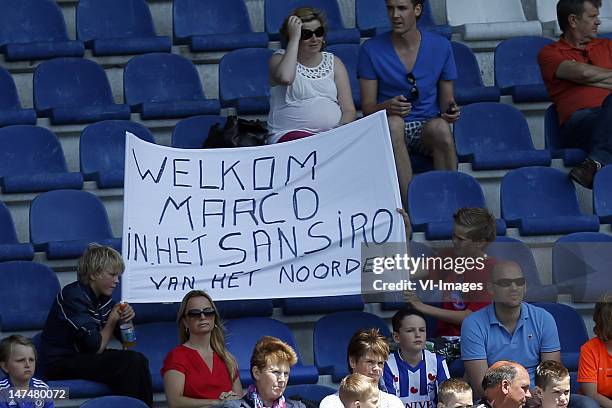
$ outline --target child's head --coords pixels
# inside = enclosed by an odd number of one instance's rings
[[[606,342],[612,339],[612,294],[606,294],[596,303],[594,311],[593,318],[595,324],[594,331],[597,336],[601,341]]]
[[[472,389],[466,381],[456,378],[451,378],[439,384],[438,391],[438,403],[437,408],[467,408],[473,405]]]
[[[537,366],[535,373],[536,392],[541,401],[542,408],[564,408],[568,406],[570,395],[570,378],[568,370],[560,362],[549,360],[541,363]]]
[[[487,245],[495,240],[496,236],[496,222],[495,218],[487,209],[479,208],[460,208],[454,215],[453,245],[458,256],[478,256],[485,249]]]
[[[339,397],[345,408],[378,408],[379,404],[379,391],[376,382],[371,378],[358,373],[354,373],[347,376],[341,381],[339,389]]]
[[[13,385],[18,385],[27,384],[34,374],[36,366],[36,353],[35,346],[29,338],[21,335],[11,335],[0,341],[0,366],[8,375]]]
[[[97,296],[101,295],[111,296],[112,292],[119,282],[119,276],[123,273],[124,267],[124,263],[122,257],[117,251],[110,247],[97,244],[91,244],[79,259],[77,265],[77,273],[79,282],[90,286]]]
[[[417,352],[423,350],[425,346],[426,336],[426,324],[425,317],[422,313],[411,307],[406,307],[396,312],[392,318],[393,336],[394,341],[400,344],[400,349],[404,352]]]

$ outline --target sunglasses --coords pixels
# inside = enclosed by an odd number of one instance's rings
[[[406,78],[408,82],[411,86],[411,88],[409,92],[410,98],[410,100],[414,100],[418,99],[419,95],[419,90],[417,87],[417,82],[415,77],[413,73],[411,72],[406,75]]]
[[[325,32],[325,28],[321,26],[314,30],[310,30],[302,28],[301,31],[301,35],[300,39],[303,40],[307,40],[313,37],[313,35],[316,35],[316,37],[320,38],[324,36]]]
[[[518,278],[514,279],[500,279],[494,282],[493,283],[498,286],[508,288],[506,287],[510,287],[513,283],[517,286],[520,287],[524,286],[526,282],[525,278]]]
[[[200,318],[201,315],[208,318],[214,316],[216,313],[215,309],[209,308],[205,308],[207,309],[191,309],[186,312],[186,315],[191,318]]]

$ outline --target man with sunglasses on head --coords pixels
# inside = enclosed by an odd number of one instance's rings
[[[423,12],[424,0],[372,0],[386,2],[387,12],[391,25],[391,31],[374,37],[364,43],[359,53],[358,72],[360,80],[362,108],[364,116],[384,109],[387,114],[403,204],[406,205],[407,187],[413,175],[408,151],[433,156],[434,168],[442,170],[456,170],[457,160],[450,124],[459,119],[460,112],[454,100],[453,80],[457,78],[457,72],[450,42],[443,37],[417,28],[417,21]]]
[[[538,56],[538,60],[544,81],[551,99],[555,105],[559,115],[560,137],[563,147],[572,148],[579,148],[588,152],[588,158],[569,172],[569,177],[586,188],[592,188],[595,174],[601,167],[612,163],[612,40],[604,38],[597,38],[598,27],[601,23],[599,19],[599,9],[602,4],[602,0],[560,0],[557,5],[557,16],[559,25],[563,33],[558,41],[543,47]]]
[[[491,271],[491,282],[487,285],[493,300],[492,304],[469,315],[463,322],[461,330],[461,357],[464,363],[468,381],[477,397],[483,397],[482,381],[488,367],[498,361],[503,360],[515,361],[527,369],[532,386],[534,383],[535,369],[541,361],[552,360],[560,362],[560,344],[556,324],[551,314],[545,310],[522,301],[526,292],[526,282],[520,265],[512,261],[498,260]]]

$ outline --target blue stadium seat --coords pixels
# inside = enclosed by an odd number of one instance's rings
[[[271,40],[280,40],[279,31],[284,20],[293,10],[299,7],[311,7],[322,10],[325,14],[327,21],[327,31],[325,36],[325,40],[328,45],[343,43],[354,43],[359,44],[360,40],[360,32],[356,29],[346,29],[343,23],[337,0],[265,0],[264,9],[265,30],[268,34]]]
[[[81,174],[68,172],[62,148],[58,139],[52,132],[45,128],[29,125],[14,125],[0,128],[0,183],[3,193],[17,193],[46,191],[56,189],[81,189],[83,185],[83,178]]]
[[[173,5],[173,21],[174,39],[177,44],[188,44],[192,52],[218,51],[231,50],[243,48],[268,48],[268,35],[263,32],[253,32],[247,9],[244,0],[174,0]]]
[[[374,2],[370,0],[355,0],[355,10],[356,24],[363,37],[368,37],[385,32],[390,30],[390,26],[384,2]],[[436,25],[433,19],[430,3],[425,1],[422,15],[417,23],[418,27],[445,37],[450,40],[452,33],[450,26],[446,25]]]
[[[605,166],[597,172],[594,179],[593,194],[593,206],[594,212],[599,218],[602,224],[612,224],[612,165]]]
[[[54,271],[45,265],[29,261],[12,261],[0,263],[0,277],[2,281],[0,288],[0,331],[7,333],[15,331],[34,330],[41,329],[45,324],[49,310],[60,289],[60,284]]]
[[[565,166],[572,167],[579,165],[587,156],[586,152],[577,148],[563,148],[561,142],[560,137],[559,120],[555,105],[553,104],[548,107],[545,112],[544,132],[545,136],[545,147],[550,151],[553,158],[562,158]]]
[[[125,67],[124,74],[124,96],[126,101],[136,112],[140,112],[143,119],[155,119],[183,117],[201,114],[218,114],[220,109],[218,100],[206,99],[197,70],[190,60],[179,55],[163,53],[151,53],[132,58]]]
[[[531,135],[526,119],[520,111],[511,105],[492,102],[480,102],[466,106],[462,109],[461,118],[454,126],[454,133],[457,155],[461,162],[471,162],[473,170],[485,170],[508,169],[530,166],[549,166],[551,162],[551,153],[547,150],[535,150]]]
[[[180,302],[175,302],[173,303],[130,303],[134,310],[136,315],[134,322],[136,325],[148,323],[163,322],[172,322],[176,323],[178,311],[180,306]],[[115,302],[122,302],[122,295],[121,284],[112,292],[112,297]]]
[[[22,109],[16,87],[13,79],[10,73],[0,66],[0,127],[2,126],[20,124],[36,124],[36,112],[32,109]]]
[[[549,101],[549,96],[543,81],[537,59],[537,55],[542,47],[554,41],[543,37],[530,37],[526,36],[507,39],[499,43],[495,50],[494,59],[495,83],[503,95],[511,95],[515,103]]]
[[[467,46],[458,42],[451,42],[454,56],[458,72],[458,77],[454,82],[454,93],[457,103],[461,105],[465,105],[476,102],[498,102],[500,99],[500,92],[498,88],[493,86],[485,86],[482,79],[479,66],[473,51]]]
[[[357,310],[361,311],[364,307],[364,303],[361,295],[349,295],[345,296],[316,297],[302,298],[285,298],[280,300],[280,304],[283,310],[283,314],[288,315],[321,314],[326,314],[332,312],[350,310]]]
[[[573,232],[595,232],[599,230],[599,223],[596,216],[582,214],[579,208],[574,185],[566,175],[558,170],[545,167],[526,167],[513,170],[506,174],[502,181],[500,194],[501,200],[501,214],[508,226],[518,228],[522,236],[538,235],[565,234]]]
[[[147,128],[140,124],[128,121],[116,120],[109,120],[100,122],[87,126],[81,134],[79,145],[80,163],[80,170],[87,181],[95,181],[100,189],[119,187],[123,187],[125,160],[125,132],[127,131],[150,143],[155,143],[153,136]]]
[[[259,299],[255,300],[236,300],[218,301],[214,303],[223,319],[229,319],[245,317],[268,317],[272,315],[274,306],[272,299]]]
[[[408,187],[408,211],[414,231],[424,233],[427,240],[450,239],[453,232],[453,214],[459,209],[465,207],[473,207],[486,208],[483,191],[478,182],[471,176],[465,173],[446,171],[432,171],[415,176]],[[505,235],[505,223],[501,220],[497,220],[497,235]]]
[[[149,7],[144,0],[106,0],[102,2],[98,0],[82,0],[77,3],[76,18],[76,24],[77,38],[85,43],[87,48],[91,48],[93,55],[97,56],[135,54],[150,52],[171,52],[171,39],[167,36],[156,36],[154,25]]]
[[[169,351],[176,347],[179,343],[177,322],[156,322],[136,325],[135,329],[136,333],[136,344],[132,349],[138,351],[145,355],[149,361],[149,368],[151,375],[153,390],[155,392],[163,392],[163,381],[160,371],[163,365],[164,360]]]
[[[327,47],[326,50],[332,53],[341,59],[347,70],[350,82],[353,99],[356,108],[358,111],[361,107],[360,86],[357,74],[358,57],[359,49],[359,45],[355,44],[338,44]]]
[[[213,125],[218,123],[223,128],[225,125],[226,118],[218,115],[201,115],[183,119],[177,123],[172,133],[171,146],[178,148],[194,149],[202,148],[203,143],[207,139],[210,129]]]
[[[54,0],[3,0],[0,4],[0,49],[5,55],[7,61],[44,59],[58,57],[83,56],[84,52],[83,42],[69,40],[63,16],[59,6]]]
[[[252,383],[250,371],[250,361],[252,352],[257,341],[262,337],[267,335],[277,337],[293,347],[298,356],[298,361],[296,365],[291,368],[291,372],[289,380],[289,384],[315,384],[318,380],[318,374],[315,366],[305,366],[302,359],[292,332],[285,324],[277,320],[265,317],[251,317],[249,318],[242,318],[226,321],[225,325],[227,333],[226,342],[228,349],[236,359],[239,367],[241,381],[244,386]]]
[[[247,48],[232,51],[224,55],[219,64],[219,95],[222,108],[234,107],[239,115],[246,114],[261,114],[269,112],[269,72],[268,68],[269,60],[273,53],[271,49],[255,48]]]
[[[59,58],[41,63],[35,70],[33,79],[34,105],[39,115],[43,117],[49,117],[52,124],[82,123],[93,122],[108,119],[130,119],[130,110],[128,106],[114,102],[109,82],[103,68],[93,61],[79,58]]]
[[[80,405],[80,408],[105,408],[109,407],[126,408],[146,408],[147,406],[144,402],[135,398],[124,396],[116,396],[112,395],[110,396],[106,396],[94,398],[87,401]]]
[[[121,250],[121,240],[113,237],[106,210],[99,198],[89,192],[74,190],[56,190],[38,195],[32,202],[29,217],[30,239],[36,250],[47,252],[47,259],[56,259],[75,258],[80,257],[90,243],[95,242],[104,245],[109,245],[119,251]]]
[[[315,402],[317,406],[320,404],[321,400],[327,396],[335,393],[336,389],[328,386],[315,384],[305,384],[301,385],[292,385],[287,387],[284,394],[287,398],[291,399],[295,399],[298,397],[311,401]]]
[[[571,294],[573,302],[595,302],[605,293],[612,291],[612,282],[609,278],[609,266],[612,261],[612,236],[596,232],[572,233],[560,238],[554,244],[552,254],[552,273],[553,283],[558,287],[560,292]]]
[[[29,243],[20,243],[18,240],[14,223],[9,210],[5,204],[0,201],[0,262],[12,260],[32,260],[34,256],[34,247]]]
[[[535,305],[548,311],[553,317],[556,323],[561,345],[561,358],[562,362],[569,371],[577,371],[580,351],[580,347],[589,339],[584,321],[578,312],[570,306],[556,303],[536,303]]]
[[[525,297],[525,301],[556,302],[558,293],[557,287],[550,285],[544,285],[541,280],[536,262],[531,249],[523,242],[517,239],[509,237],[497,237],[496,241],[490,244],[486,251],[487,255],[495,258],[499,260],[510,260],[514,261],[520,265],[527,283],[527,292]]]
[[[321,375],[330,374],[333,382],[339,382],[342,378],[348,374],[347,359],[347,347],[350,339],[356,331],[361,329],[378,328],[383,336],[390,337],[391,333],[385,322],[379,317],[369,313],[354,311],[348,311],[333,313],[323,317],[316,322],[314,327],[313,334],[314,362]]]
[[[600,38],[606,38],[612,40],[612,32],[608,32],[610,33],[599,33],[598,36]]]

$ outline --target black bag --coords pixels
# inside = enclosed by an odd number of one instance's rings
[[[269,131],[261,120],[250,120],[242,119],[232,115],[227,118],[225,126],[223,128],[217,123],[210,128],[208,136],[201,147],[206,148],[231,148],[238,147],[259,146],[264,144]]]

